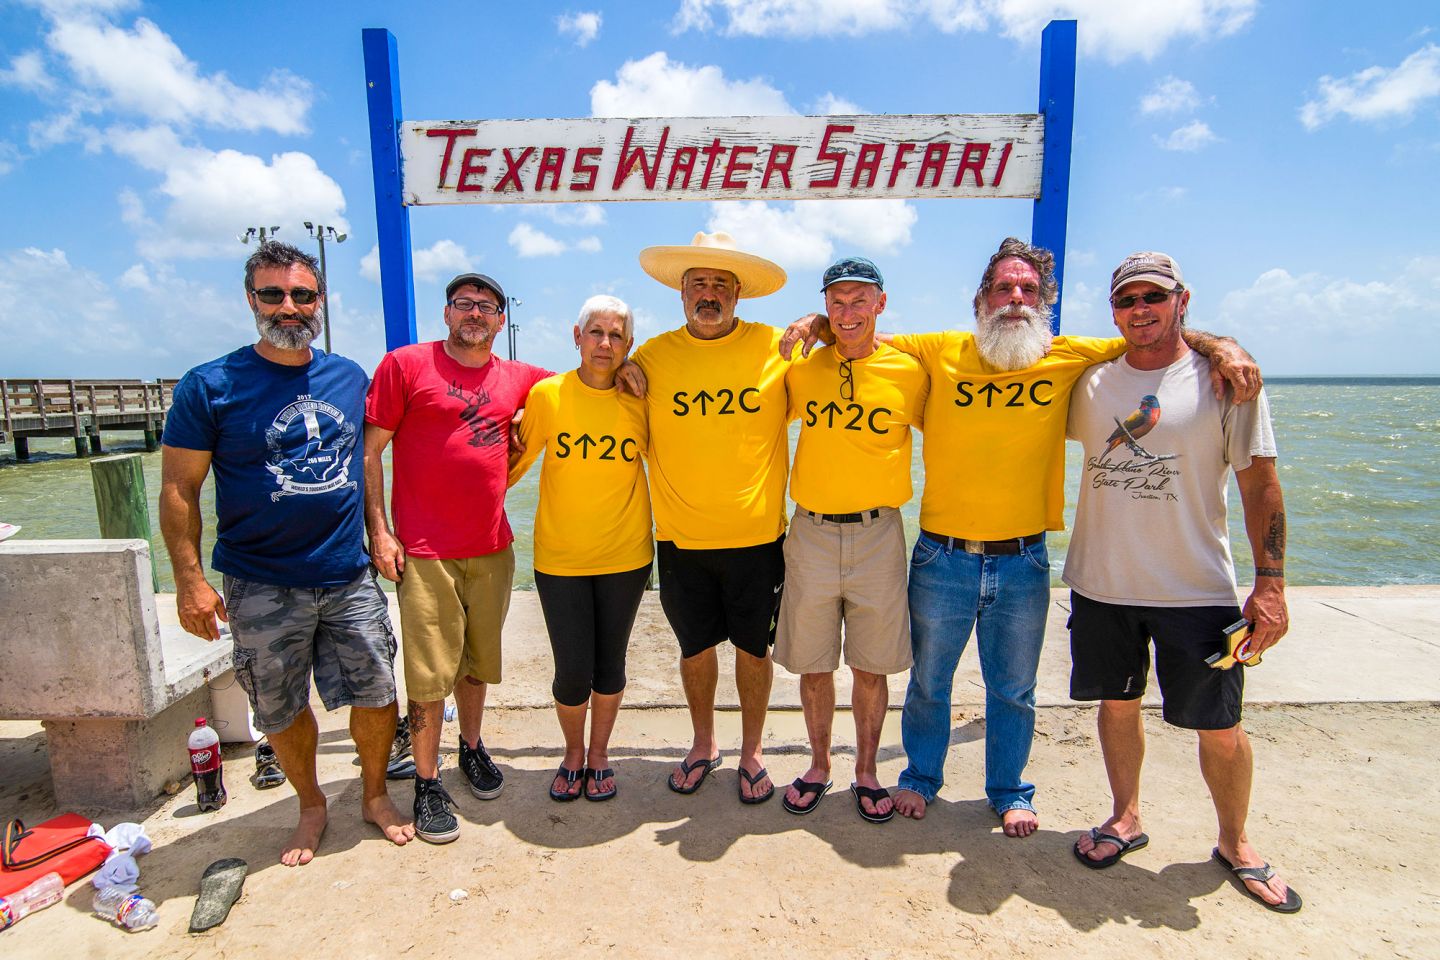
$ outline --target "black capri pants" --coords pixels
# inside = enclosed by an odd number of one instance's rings
[[[558,576],[535,571],[534,575],[556,666],[551,692],[557,703],[567,706],[585,705],[591,694],[612,695],[622,692],[626,683],[625,663],[629,638],[651,568],[649,564],[634,570],[611,574],[576,576]]]

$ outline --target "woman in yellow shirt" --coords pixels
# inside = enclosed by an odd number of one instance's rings
[[[556,663],[552,690],[565,743],[565,756],[549,789],[556,801],[613,799],[618,790],[608,760],[608,743],[623,695],[627,644],[653,560],[650,504],[642,458],[649,442],[644,401],[618,390],[614,377],[633,344],[633,318],[628,305],[613,296],[599,295],[586,300],[573,331],[581,361],[579,369],[538,382],[529,394],[519,432],[523,450],[511,465],[509,481],[513,486],[544,449],[534,533],[535,580]],[[589,742],[584,738],[587,713],[591,716]]]

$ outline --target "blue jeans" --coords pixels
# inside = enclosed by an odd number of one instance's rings
[[[1016,808],[1033,809],[1034,786],[1022,779],[1033,739],[1036,674],[1046,626],[1050,584],[1048,554],[1044,539],[1014,555],[983,556],[941,544],[921,534],[913,550],[909,588],[914,663],[902,714],[902,740],[910,763],[899,779],[899,788],[912,790],[930,803],[944,783],[944,765],[950,741],[951,695],[954,673],[973,630],[976,634],[986,694],[986,792],[990,805],[999,815]]]

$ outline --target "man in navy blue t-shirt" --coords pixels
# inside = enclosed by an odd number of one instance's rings
[[[364,817],[398,845],[415,834],[388,797],[384,775],[398,718],[393,663],[396,647],[385,600],[363,544],[363,426],[367,377],[353,361],[310,348],[320,329],[324,291],[314,258],[285,243],[266,242],[246,263],[245,286],[260,341],[190,370],[176,387],[164,434],[160,521],[175,576],[179,618],[186,631],[208,640],[220,639],[216,617],[231,624],[236,675],[250,698],[257,728],[265,732],[300,802],[299,825],[283,847],[281,862],[292,867],[311,861],[326,826],[326,801],[316,778],[317,721],[308,703],[311,675],[327,710],[347,706],[362,769]],[[200,555],[200,489],[213,468],[217,531],[212,567],[223,575],[223,599],[206,581]]]

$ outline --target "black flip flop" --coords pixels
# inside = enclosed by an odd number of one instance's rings
[[[1106,842],[1117,846],[1117,852],[1097,860],[1091,858],[1079,849],[1078,840],[1072,849],[1077,859],[1086,866],[1092,869],[1103,869],[1118,863],[1125,855],[1148,845],[1148,835],[1141,833],[1131,841],[1103,831],[1098,828],[1090,828],[1089,835],[1094,843]]]
[[[747,798],[743,792],[739,792],[739,799],[742,804],[753,805],[766,802],[773,797],[775,790],[773,782],[770,789],[762,795],[753,795]],[[750,784],[753,791],[757,782],[767,777],[769,772],[763,766],[753,775],[749,773],[742,766],[738,768],[740,777]]]
[[[814,800],[806,806],[801,807],[794,804],[786,797],[782,797],[782,805],[787,812],[797,815],[807,815],[817,808],[825,795],[833,786],[833,781],[827,781],[823,783],[806,781],[797,777],[791,784],[803,797],[812,794],[817,794]]]
[[[1275,871],[1268,862],[1261,867],[1237,867],[1227,860],[1216,847],[1212,852],[1212,857],[1239,880],[1242,889],[1249,896],[1271,911],[1287,914],[1299,912],[1303,904],[1299,893],[1287,884],[1287,897],[1283,903],[1275,904],[1269,902],[1249,888],[1245,881],[1252,880],[1265,884],[1275,876]]]
[[[227,858],[210,863],[205,869],[200,880],[200,891],[190,919],[189,932],[200,933],[222,924],[241,893],[248,868],[246,861],[236,858]]]
[[[571,770],[562,764],[558,767],[554,777],[561,777],[565,779],[566,787],[565,791],[557,791],[552,783],[549,792],[551,799],[560,802],[568,802],[576,800],[584,792],[583,779],[585,768]],[[578,781],[582,783],[581,790],[575,793],[570,793],[569,789]]]
[[[869,799],[876,807],[881,800],[890,798],[890,792],[883,788],[870,788],[852,782],[850,789],[855,798],[855,802],[858,813],[865,820],[872,823],[885,823],[893,818],[895,811],[892,800],[892,808],[886,813],[882,814],[869,812],[863,806],[862,799]]]
[[[592,793],[589,789],[589,785],[607,779],[614,779],[614,770],[608,767],[598,770],[594,770],[587,767],[584,771],[584,782],[581,793],[588,801],[601,802],[613,799],[618,794],[618,786],[613,785],[609,791],[602,793]]]
[[[721,755],[717,755],[709,760],[697,759],[690,763],[680,762],[680,768],[682,775],[682,786],[676,786],[672,776],[667,776],[666,783],[673,792],[685,795],[693,794],[701,787],[713,770],[720,766],[722,760]],[[683,785],[693,771],[702,766],[705,768],[700,779],[688,787]]]

